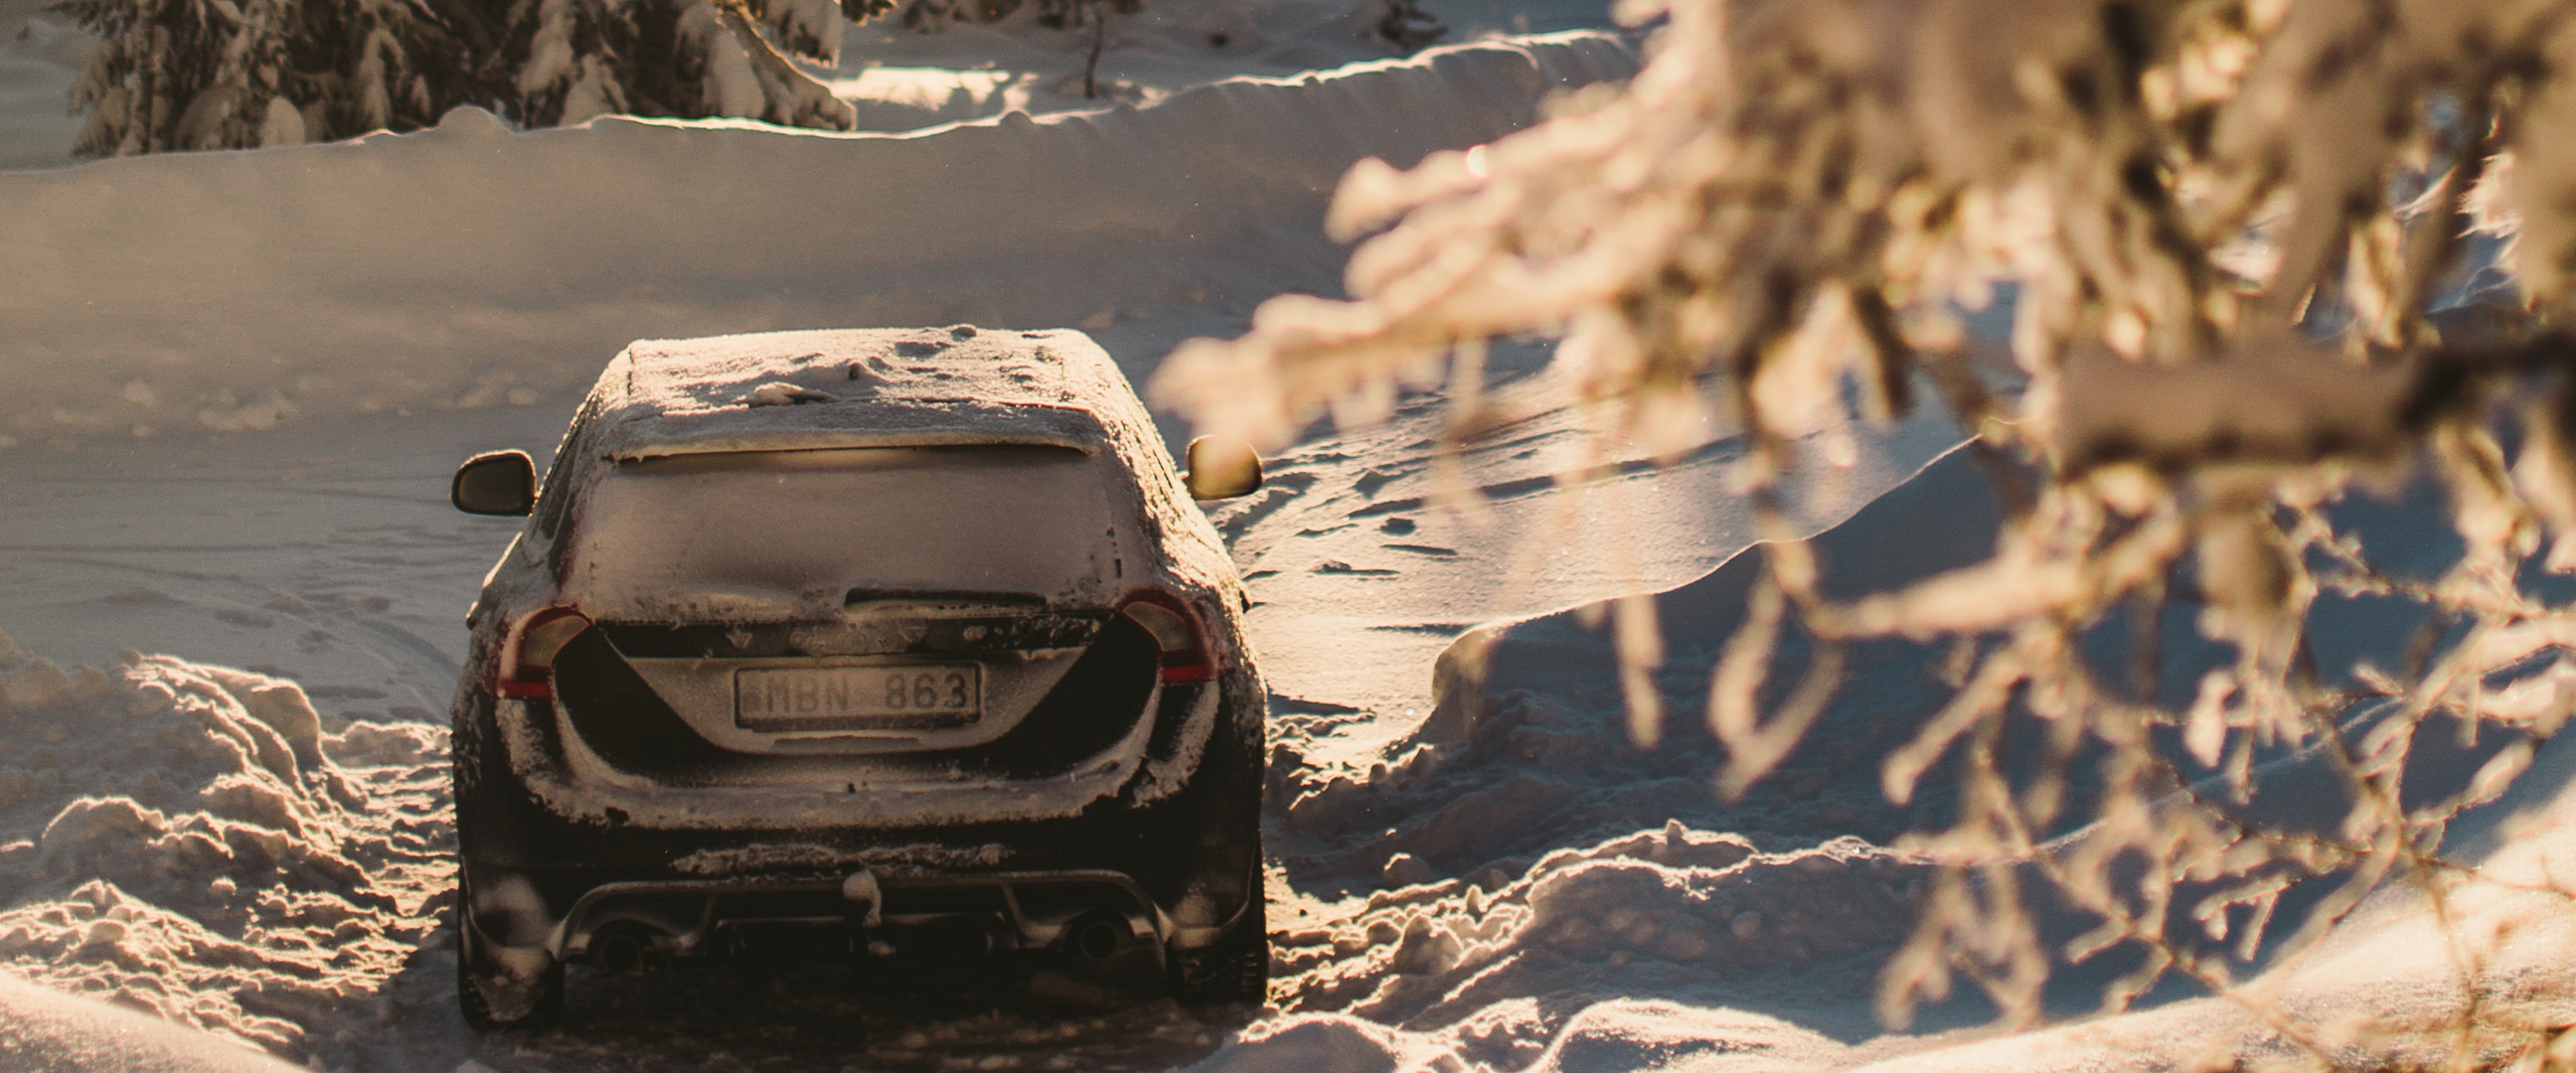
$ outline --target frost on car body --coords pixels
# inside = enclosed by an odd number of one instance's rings
[[[521,531],[472,612],[472,655],[455,706],[463,916],[460,999],[478,1024],[540,1019],[558,1002],[565,960],[628,965],[744,949],[769,932],[822,933],[861,957],[937,947],[1165,965],[1185,999],[1257,998],[1267,963],[1259,891],[1258,802],[1264,694],[1240,635],[1241,583],[1126,381],[1097,345],[1075,333],[955,329],[798,332],[634,344],[611,362],[577,415]],[[479,459],[459,473],[458,505],[466,503]]]

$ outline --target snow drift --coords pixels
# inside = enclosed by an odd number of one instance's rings
[[[1693,831],[1676,819],[1662,829],[1550,853],[1520,876],[1489,869],[1472,880],[1446,880],[1379,891],[1329,926],[1293,929],[1276,936],[1274,1000],[1289,1009],[1341,1012],[1420,1030],[1485,1024],[1469,1058],[1504,1069],[1526,1062],[1560,1026],[1563,1016],[1537,1017],[1498,1040],[1489,1021],[1516,1003],[1544,1000],[1561,1010],[1622,998],[1695,998],[1712,1005],[1729,1000],[1727,982],[1834,965],[1838,983],[1866,981],[1866,967],[1835,963],[1893,948],[1909,928],[1922,862],[1847,837],[1802,851],[1764,855],[1739,835]],[[1807,980],[1798,990],[1816,993],[1832,990]]]
[[[0,655],[0,904],[0,968],[61,990],[96,995],[293,1056],[303,1053],[311,1027],[366,999],[410,958],[427,931],[449,872],[442,732],[422,725],[361,722],[326,735],[307,697],[290,681],[162,656],[136,657],[113,671],[84,667],[68,673],[40,658]]]
[[[0,972],[0,1007],[10,1015],[0,1021],[0,1063],[16,1073],[95,1073],[104,1069],[135,1073],[288,1073],[298,1068],[246,1047],[236,1047],[141,1012],[57,992]]]

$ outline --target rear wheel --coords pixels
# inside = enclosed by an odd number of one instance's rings
[[[1209,1007],[1238,1003],[1265,1004],[1270,967],[1261,812],[1265,774],[1258,707],[1252,708],[1253,719],[1245,721],[1231,704],[1221,710],[1220,727],[1235,726],[1234,734],[1221,729],[1211,739],[1190,793],[1198,799],[1187,807],[1196,817],[1196,826],[1187,836],[1199,846],[1249,852],[1218,856],[1236,862],[1215,867],[1245,869],[1239,874],[1247,904],[1218,941],[1197,950],[1175,952],[1168,960],[1173,996],[1186,1006]],[[1236,703],[1260,704],[1257,683],[1236,693]],[[1210,882],[1212,888],[1231,887],[1232,883]]]
[[[1216,943],[1204,949],[1180,954],[1171,963],[1173,997],[1186,1006],[1199,1007],[1241,1003],[1260,1004],[1265,1003],[1269,970],[1269,941],[1266,926],[1265,900],[1256,886],[1252,901],[1240,921]]]

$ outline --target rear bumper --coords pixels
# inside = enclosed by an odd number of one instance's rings
[[[943,951],[990,953],[1078,948],[1082,929],[1108,928],[1116,949],[1144,941],[1163,948],[1193,949],[1212,944],[1234,922],[1186,927],[1172,919],[1132,878],[1106,871],[1025,872],[883,879],[863,870],[837,879],[744,879],[603,884],[578,897],[540,946],[554,960],[619,962],[628,958],[684,958],[740,952],[768,936],[794,935],[806,950],[886,956],[927,943]]]
[[[542,947],[559,959],[592,955],[594,936],[621,923],[651,936],[653,953],[683,957],[722,950],[740,932],[792,924],[834,932],[860,950],[873,929],[940,931],[976,950],[991,952],[1048,947],[1074,918],[1111,916],[1126,923],[1126,937],[1184,950],[1212,944],[1259,896],[1258,836],[1229,828],[1258,824],[1253,807],[1240,807],[1246,822],[1228,825],[1219,809],[1196,810],[1186,800],[1122,815],[944,833],[992,839],[964,845],[915,842],[871,848],[861,842],[871,831],[844,831],[836,846],[816,839],[790,847],[757,842],[759,835],[731,834],[720,839],[732,849],[710,849],[707,833],[595,832],[610,837],[583,840],[580,829],[480,828],[465,836],[464,877],[478,925],[497,946]]]
[[[1165,692],[1122,783],[1066,813],[937,814],[888,817],[863,799],[912,792],[902,788],[637,786],[612,778],[584,790],[601,809],[564,808],[552,781],[569,773],[541,749],[551,705],[501,702],[478,713],[493,721],[458,737],[459,841],[472,925],[489,947],[572,960],[600,960],[605,942],[660,958],[731,952],[766,932],[793,931],[800,947],[942,944],[996,952],[1061,946],[1070,921],[1119,920],[1128,940],[1186,952],[1216,942],[1259,896],[1260,693],[1229,681]],[[697,822],[666,826],[607,803],[621,801],[689,816]],[[845,897],[845,887],[864,876],[883,896],[872,900]]]
[[[1247,898],[1222,922],[1181,924],[1130,877],[1107,871],[1020,872],[880,879],[865,869],[839,878],[610,882],[587,890],[548,928],[530,909],[524,877],[478,869],[468,881],[463,927],[472,928],[485,955],[503,965],[586,962],[620,970],[676,960],[782,951],[803,957],[944,958],[1047,952],[1100,960],[1144,952],[1150,960],[1214,946],[1251,914],[1254,902]]]
[[[579,823],[717,832],[762,828],[818,829],[849,828],[901,829],[1077,816],[1161,766],[1147,749],[1155,727],[1166,720],[1209,730],[1219,707],[1214,690],[1191,690],[1157,696],[1156,718],[1139,719],[1114,746],[1070,771],[1033,778],[1008,778],[982,774],[950,779],[865,756],[820,763],[798,757],[792,782],[707,782],[684,786],[619,769],[572,732],[560,706],[544,702],[497,700],[494,720],[505,755],[505,768],[550,812]]]

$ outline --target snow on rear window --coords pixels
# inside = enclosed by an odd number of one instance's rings
[[[725,621],[826,615],[873,594],[1041,595],[1052,602],[1092,600],[1115,577],[1113,521],[1096,459],[1065,447],[985,446],[862,449],[687,455],[625,463],[597,483],[575,524],[567,582],[573,594],[597,617]]]

